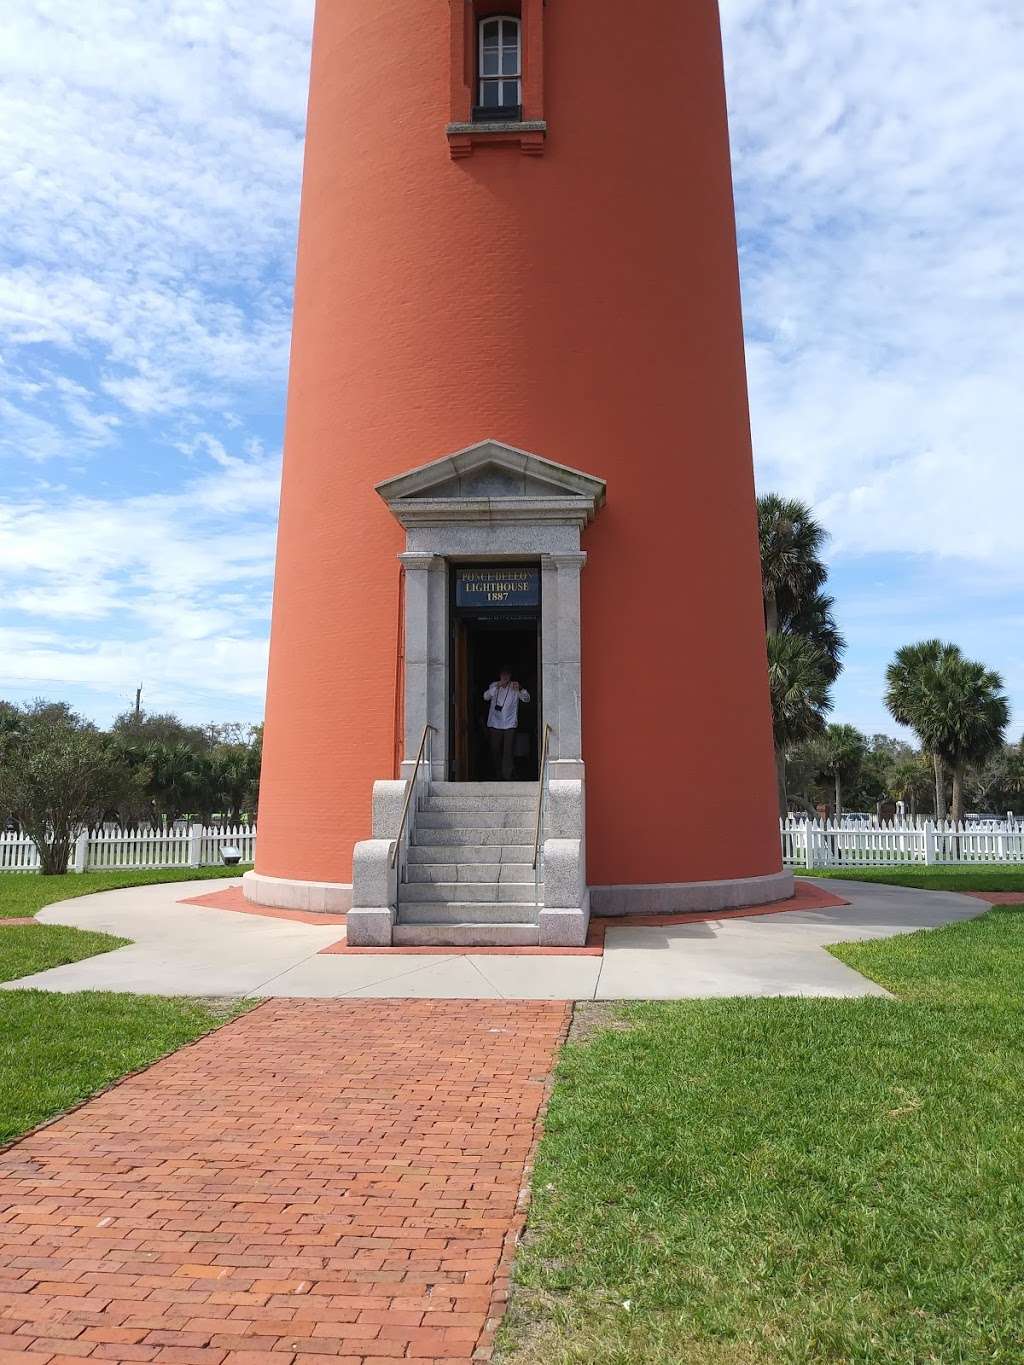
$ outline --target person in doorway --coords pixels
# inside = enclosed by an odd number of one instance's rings
[[[513,679],[510,667],[502,667],[498,681],[492,682],[484,694],[484,700],[490,703],[487,724],[493,770],[497,779],[508,781],[512,780],[514,765],[514,746],[518,723],[518,711],[520,703],[529,703],[531,694]]]

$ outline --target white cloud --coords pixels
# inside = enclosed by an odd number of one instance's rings
[[[742,240],[754,430],[762,483],[816,500],[835,536],[835,554],[904,553],[968,559],[1023,581],[1018,512],[1024,491],[1021,433],[1024,422],[1024,335],[1019,325],[1024,297],[1024,149],[1019,139],[1024,31],[1019,6],[1001,1],[890,4],[888,0],[805,0],[784,4],[724,0],[734,152]]]
[[[111,401],[133,419],[177,410],[230,407],[229,392],[282,380],[287,357],[289,283],[294,244],[312,3],[243,3],[239,0],[157,0],[138,7],[98,0],[85,6],[34,0],[0,15],[0,183],[8,187],[0,205],[0,333],[28,367],[40,347],[59,354],[92,371],[89,391],[80,395],[72,440],[55,444],[44,430],[23,432],[23,453],[37,460],[89,448],[97,427],[118,420],[107,411]],[[23,412],[22,426],[37,415],[31,406]],[[7,391],[6,402],[22,408],[21,399]]]
[[[108,718],[129,683],[145,681],[147,702],[190,713],[258,715],[263,690],[278,481],[276,454],[287,352],[312,0],[156,0],[132,7],[114,0],[31,0],[0,12],[0,461],[0,694],[90,694],[89,710]],[[42,465],[58,461],[59,477],[41,479]]]
[[[176,492],[108,500],[93,496],[43,497],[0,506],[0,580],[4,585],[5,625],[0,626],[0,687],[45,691],[62,682],[112,688],[137,675],[152,692],[188,709],[191,691],[254,698],[263,696],[279,470],[277,459],[231,457],[224,450],[215,472],[199,474]]]

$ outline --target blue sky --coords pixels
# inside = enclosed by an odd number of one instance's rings
[[[103,724],[128,705],[141,681],[147,706],[200,722],[261,718],[312,0],[78,0],[24,0],[0,15],[0,697],[63,696]],[[868,730],[893,730],[880,701],[884,665],[899,644],[938,633],[1002,671],[1014,702],[1014,738],[1024,725],[1024,458],[1024,141],[1024,15],[1017,0],[723,0],[758,486],[808,498],[832,533],[832,586],[850,647],[835,714]]]

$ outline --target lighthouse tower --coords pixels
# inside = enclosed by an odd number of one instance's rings
[[[255,903],[349,912],[352,944],[583,943],[589,915],[718,908],[785,899],[793,881],[781,868],[720,31],[716,0],[319,0],[315,25],[256,865],[244,888]]]

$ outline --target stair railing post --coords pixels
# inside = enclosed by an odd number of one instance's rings
[[[405,797],[401,819],[390,858],[390,867],[396,871],[396,918],[400,902],[402,880],[407,870],[407,851],[410,844],[415,815],[420,809],[419,791],[421,781],[426,780],[428,793],[432,776],[432,745],[435,728],[428,723],[425,727],[418,750],[414,768]],[[425,779],[421,774],[421,770],[425,771]]]
[[[541,908],[540,887],[542,878],[544,833],[544,812],[548,761],[550,741],[553,730],[550,724],[546,724],[543,733],[542,747],[539,760],[538,781],[538,794],[535,827],[535,836],[533,858],[533,866],[535,881],[535,904],[539,918]]]

